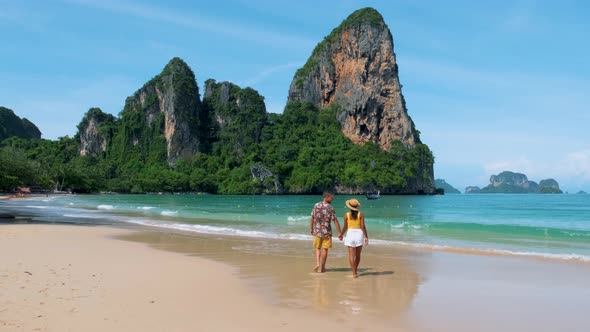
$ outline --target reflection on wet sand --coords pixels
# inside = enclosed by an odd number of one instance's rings
[[[371,246],[364,252],[357,280],[351,277],[351,270],[348,266],[347,252],[342,244],[337,242],[329,254],[326,274],[312,272],[313,252],[310,243],[303,241],[275,240],[186,234],[145,231],[126,236],[125,240],[147,243],[157,248],[208,258],[227,263],[235,267],[238,275],[270,302],[295,308],[308,309],[342,318],[353,317],[357,318],[378,319],[388,322],[395,320],[408,309],[418,291],[420,280],[413,257],[416,253],[396,255],[391,247]]]

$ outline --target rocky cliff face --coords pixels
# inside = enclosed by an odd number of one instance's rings
[[[0,141],[12,136],[15,136],[23,138],[28,138],[41,139],[41,133],[39,129],[31,122],[27,119],[18,117],[12,110],[4,107],[0,107]]]
[[[267,119],[267,115],[263,97],[255,90],[251,88],[242,88],[229,82],[224,82],[218,83],[211,79],[206,81],[203,102],[205,112],[210,118],[210,135],[214,141],[219,140],[226,146],[232,149],[232,153],[240,154],[248,145],[259,143],[263,127],[266,123]]]
[[[562,192],[557,181],[553,179],[546,179],[540,181],[538,187],[537,192],[542,193],[562,193]]]
[[[257,194],[284,194],[284,189],[282,185],[279,181],[278,176],[274,175],[269,169],[261,165],[254,165],[250,167],[250,170],[253,180],[258,181],[260,187]]]
[[[184,61],[178,58],[174,58],[169,62],[160,75],[155,77],[132,96],[127,98],[124,110],[122,114],[122,122],[126,126],[127,138],[135,147],[147,138],[152,138],[159,133],[164,136],[166,144],[166,161],[173,166],[179,158],[188,158],[199,151],[200,140],[199,121],[201,106],[198,89],[193,72]],[[151,149],[145,143],[142,149]]]
[[[505,171],[497,175],[492,175],[490,178],[490,185],[494,187],[498,187],[502,185],[508,185],[520,187],[528,189],[529,187],[529,181],[526,175],[519,173],[514,173],[509,171]]]
[[[91,108],[85,115],[78,126],[78,139],[80,143],[80,155],[99,156],[106,152],[107,148],[111,141],[114,134],[117,119],[113,116],[104,112],[99,108]]]
[[[399,140],[406,146],[413,146],[421,141],[411,119],[408,115],[399,79],[392,35],[380,14],[372,8],[366,8],[354,12],[338,27],[316,47],[304,67],[297,71],[289,89],[289,100],[308,101],[320,108],[338,104],[340,110],[337,116],[341,124],[343,133],[354,142],[361,144],[371,141],[388,150],[393,140]]]

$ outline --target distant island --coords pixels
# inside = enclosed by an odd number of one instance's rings
[[[453,187],[453,186],[449,184],[443,179],[435,179],[435,186],[437,189],[439,188],[443,189],[445,194],[461,194],[461,192],[457,189]]]
[[[497,175],[492,175],[490,178],[490,184],[482,188],[475,186],[467,186],[464,193],[528,193],[551,194],[562,194],[562,192],[557,181],[553,179],[548,179],[542,180],[538,183],[533,181],[529,181],[526,175],[509,171],[504,171]]]
[[[582,190],[582,191],[577,192],[577,194],[587,194],[587,192],[586,192]]]

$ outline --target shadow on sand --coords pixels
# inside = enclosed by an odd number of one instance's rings
[[[371,268],[359,268],[357,271],[359,277],[364,276],[374,276],[393,275],[395,271],[369,271],[373,269]],[[326,272],[352,272],[351,268],[328,268],[327,267]]]

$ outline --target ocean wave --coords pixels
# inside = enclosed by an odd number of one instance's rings
[[[281,234],[262,231],[246,230],[230,227],[226,227],[195,224],[173,223],[164,223],[158,220],[146,219],[128,219],[127,222],[128,222],[161,228],[173,229],[198,233],[203,234],[228,235],[242,236],[249,237],[271,239],[305,240],[312,240],[312,235],[288,233]]]
[[[289,216],[287,219],[287,224],[290,225],[295,225],[307,222],[309,222],[310,218],[309,216]]]
[[[23,208],[40,209],[49,209],[54,207],[46,206],[42,206],[30,205],[26,205],[24,206],[20,206]]]
[[[562,234],[572,237],[590,237],[590,233],[585,233],[569,231],[561,231],[561,235]]]
[[[447,235],[451,234],[463,237],[473,233],[475,237],[483,235],[492,236],[500,236],[508,238],[512,238],[519,237],[525,239],[540,240],[557,240],[562,239],[586,241],[590,236],[590,231],[574,229],[545,227],[522,225],[498,224],[467,223],[453,222],[426,222],[402,221],[394,222],[382,220],[377,222],[381,224],[385,224],[389,226],[390,231],[395,233],[419,231],[426,232],[433,236],[443,233]]]
[[[66,214],[65,217],[97,219],[106,217],[107,219],[144,225],[154,227],[205,234],[210,234],[232,236],[239,236],[264,239],[274,239],[308,241],[312,239],[312,235],[300,233],[278,233],[256,230],[248,230],[230,227],[181,223],[167,223],[157,219],[141,218],[133,218],[122,216],[117,217],[112,215],[106,216],[100,214],[96,215],[90,214]],[[495,256],[518,257],[586,263],[590,263],[590,256],[573,253],[565,253],[561,254],[529,251],[515,251],[502,249],[486,248],[478,248],[458,247],[434,244],[415,242],[392,241],[388,240],[371,239],[370,245],[391,246],[411,249],[485,256]],[[177,211],[163,211],[162,214],[166,212],[176,215]]]
[[[161,215],[164,216],[176,216],[178,213],[178,211],[165,210],[161,212]]]
[[[97,209],[104,210],[113,210],[114,208],[114,206],[112,205],[99,205],[98,204]]]
[[[141,210],[146,211],[154,209],[156,207],[150,206],[141,206],[136,208],[139,210]]]
[[[102,215],[98,214],[65,214],[62,216],[70,218],[75,218],[94,219],[105,219],[106,217]]]
[[[484,248],[466,248],[420,243],[412,243],[397,241],[388,241],[372,240],[371,243],[376,244],[387,244],[424,250],[446,252],[453,253],[477,255],[522,257],[566,261],[576,261],[586,263],[590,263],[590,256],[583,255],[574,253],[560,254],[538,252],[518,251],[514,251],[502,249]]]
[[[427,225],[420,225],[414,224],[410,222],[401,222],[403,223],[395,224],[391,224],[390,227],[392,231],[402,230],[419,230],[429,226]]]

